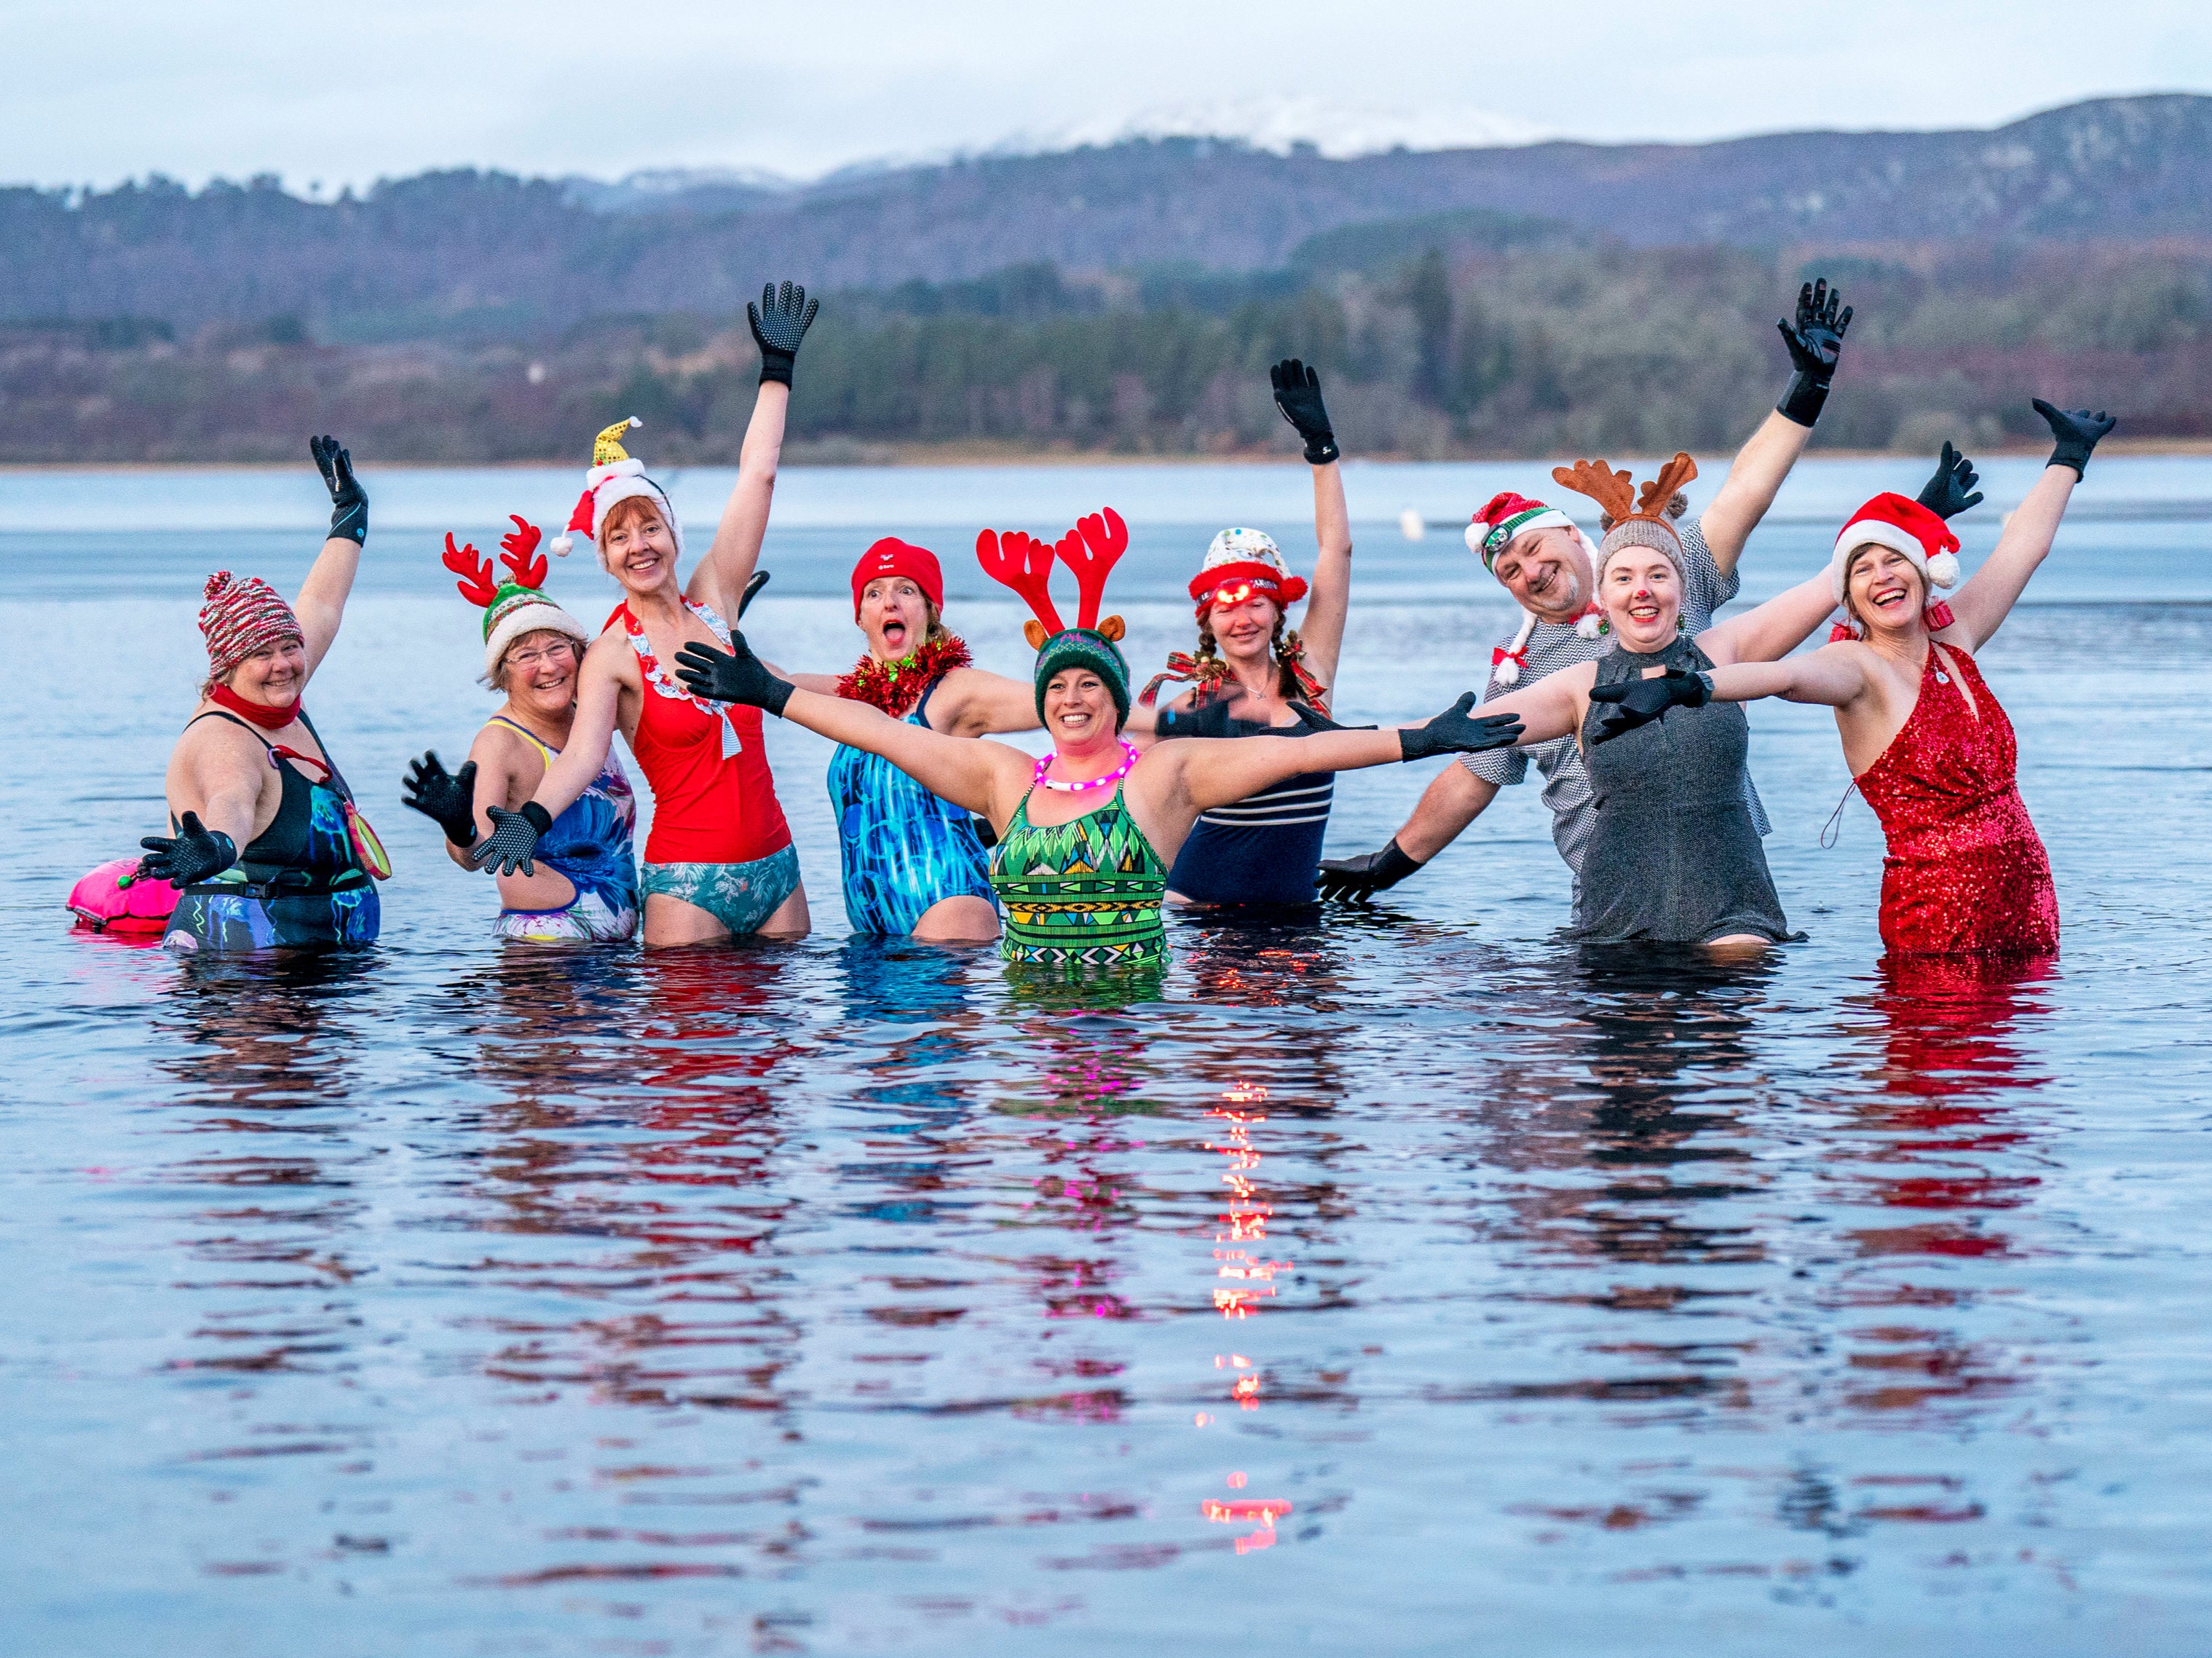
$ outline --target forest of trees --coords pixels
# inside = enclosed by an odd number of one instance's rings
[[[2158,242],[1937,244],[1822,256],[1718,247],[1630,248],[1490,215],[1457,214],[1314,238],[1285,269],[1246,276],[1172,269],[1077,276],[1037,264],[969,281],[830,294],[801,358],[793,419],[795,458],[872,459],[927,450],[1230,454],[1295,447],[1268,399],[1266,364],[1288,354],[1317,362],[1347,452],[1431,457],[1723,448],[1778,393],[1786,361],[1773,329],[1804,276],[1826,273],[1856,309],[1837,393],[1820,432],[1827,446],[1920,450],[1945,435],[1985,451],[2039,432],[2031,395],[2124,410],[2131,436],[2212,436],[2212,281],[2199,248]],[[733,461],[752,400],[756,361],[741,313],[590,315],[554,334],[501,337],[495,330],[370,343],[325,340],[294,313],[197,327],[132,317],[0,322],[0,461],[291,460],[308,429],[341,429],[361,454],[389,462],[573,461],[606,421],[634,412],[649,422],[654,456],[667,464]]]

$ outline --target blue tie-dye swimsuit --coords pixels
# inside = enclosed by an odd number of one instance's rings
[[[948,898],[969,895],[992,902],[988,855],[970,812],[939,798],[887,760],[847,745],[839,745],[828,768],[829,793],[839,828],[843,897],[850,926],[857,933],[896,936],[910,933],[928,908]],[[906,722],[927,727],[926,712],[934,683],[906,718]]]

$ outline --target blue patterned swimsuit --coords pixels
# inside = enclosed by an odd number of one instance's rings
[[[849,925],[856,933],[896,936],[911,933],[928,908],[948,898],[971,895],[992,902],[988,855],[969,811],[939,799],[885,759],[841,744],[828,769],[829,794],[839,828],[843,897]],[[926,689],[905,722],[929,728],[925,711],[939,680]]]
[[[582,793],[556,817],[537,846],[535,859],[568,879],[576,892],[570,903],[546,912],[502,909],[497,926],[501,938],[528,942],[625,940],[635,932],[640,903],[638,878],[631,842],[637,807],[627,777],[611,750],[605,766]],[[518,722],[497,714],[492,718],[537,748],[549,769],[559,752]]]

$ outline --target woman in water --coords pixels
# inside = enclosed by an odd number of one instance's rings
[[[989,881],[988,854],[969,811],[939,798],[878,754],[841,744],[830,762],[827,783],[839,830],[842,893],[853,932],[940,941],[988,941],[999,936],[999,918]],[[1031,730],[1038,724],[1028,686],[972,665],[966,643],[943,625],[944,585],[939,561],[930,550],[888,537],[866,549],[851,573],[855,619],[867,642],[863,656],[845,676],[791,674],[790,682],[810,691],[857,701],[921,728],[962,738]]]
[[[2033,406],[2052,431],[2056,445],[2042,477],[2011,514],[1992,554],[1949,602],[1930,600],[1957,580],[1956,538],[1925,506],[1893,495],[1877,495],[1850,518],[1837,538],[1828,575],[1831,596],[1847,615],[1825,647],[1788,661],[1723,663],[1705,672],[1674,672],[1623,689],[1625,720],[1655,720],[1669,707],[1773,696],[1832,707],[1854,782],[1883,823],[1887,847],[1880,909],[1881,938],[1893,956],[2051,957],[2059,947],[2059,918],[2047,855],[2017,790],[2014,730],[1980,673],[1973,654],[1996,632],[2050,550],[2071,494],[2097,444],[2117,423],[2103,412],[2059,410],[2038,398]]]
[[[687,693],[665,666],[685,644],[724,643],[753,573],[769,515],[796,354],[819,305],[787,282],[747,312],[762,360],[758,392],[740,456],[738,477],[708,553],[682,584],[683,531],[665,494],[618,441],[635,417],[601,432],[584,492],[555,551],[565,553],[574,534],[590,535],[602,565],[625,590],[625,600],[585,654],[570,740],[520,808],[486,807],[491,832],[477,841],[473,861],[511,876],[524,866],[554,820],[603,773],[618,725],[654,794],[655,815],[645,850],[643,942],[649,947],[711,942],[741,935],[802,937],[811,925],[795,852],[764,754],[759,714],[752,709],[711,705]]]
[[[434,750],[410,764],[403,802],[441,824],[449,856],[464,868],[475,868],[471,850],[492,825],[479,801],[513,810],[529,799],[571,738],[580,665],[592,635],[542,591],[548,562],[537,550],[542,532],[519,515],[510,515],[516,527],[501,544],[508,576],[502,583],[472,545],[457,548],[448,533],[444,560],[462,596],[483,610],[484,683],[507,698],[478,733],[459,771],[447,774]],[[495,927],[500,937],[523,943],[627,940],[635,932],[640,891],[631,840],[636,805],[621,763],[610,753],[599,775],[550,823],[530,860],[518,872],[496,876],[501,910]]]
[[[1588,460],[1554,471],[1555,481],[1599,502],[1606,529],[1595,562],[1596,592],[1612,643],[1598,659],[1563,669],[1485,708],[1522,714],[1531,742],[1577,735],[1597,806],[1581,873],[1572,934],[1589,942],[1652,941],[1700,944],[1723,950],[1762,948],[1790,937],[1752,817],[1746,768],[1749,728],[1740,708],[1684,699],[1689,712],[1661,725],[1638,719],[1621,704],[1661,697],[1662,685],[1705,683],[1698,675],[1718,664],[1772,660],[1797,647],[1832,606],[1825,572],[1747,612],[1687,636],[1681,629],[1686,557],[1674,520],[1685,505],[1677,490],[1697,475],[1694,461],[1679,452],[1637,496],[1627,473]],[[1972,469],[1948,449],[1923,495],[1950,511],[1963,510]]]
[[[1139,698],[1148,708],[1164,680],[1196,680],[1196,685],[1158,713],[1156,734],[1236,738],[1269,734],[1300,738],[1314,729],[1301,722],[1292,702],[1302,701],[1326,715],[1348,610],[1352,541],[1336,444],[1315,369],[1293,358],[1273,366],[1269,374],[1277,407],[1305,441],[1304,457],[1312,467],[1318,559],[1303,627],[1286,632],[1288,606],[1307,595],[1307,582],[1289,572],[1276,543],[1260,530],[1231,527],[1216,535],[1188,591],[1197,604],[1198,647],[1195,655],[1176,653]],[[1325,770],[1291,775],[1255,796],[1204,811],[1178,853],[1168,877],[1170,900],[1199,904],[1306,905],[1315,902],[1316,872],[1333,799],[1334,774]]]
[[[1097,617],[1106,575],[1127,544],[1126,526],[1111,513],[1084,519],[1054,548],[1021,534],[982,534],[977,550],[987,572],[1025,598],[1036,616],[1025,631],[1038,653],[1032,683],[1034,707],[1054,747],[1041,762],[1005,744],[955,738],[891,717],[859,702],[809,692],[778,677],[736,636],[731,654],[687,645],[678,672],[695,694],[769,710],[833,739],[884,756],[938,796],[987,817],[1000,836],[992,858],[992,884],[1009,912],[1001,955],[1020,962],[1096,964],[1151,962],[1166,953],[1161,910],[1169,866],[1201,811],[1242,799],[1304,771],[1337,772],[1443,753],[1472,752],[1516,740],[1517,720],[1471,717],[1472,693],[1424,726],[1396,731],[1333,729],[1302,738],[1164,741],[1142,754],[1121,737],[1132,700],[1120,616]],[[1081,596],[1076,627],[1063,627],[1048,591],[1055,552],[1075,571]]]
[[[242,952],[271,948],[362,946],[376,939],[380,913],[374,882],[390,869],[301,705],[302,693],[337,635],[366,535],[368,495],[352,472],[349,452],[325,435],[309,443],[332,501],[331,531],[293,606],[258,577],[237,580],[226,570],[209,578],[199,616],[210,660],[198,704],[172,753],[165,782],[172,834],[144,838],[140,872],[179,890],[164,943],[180,952]]]

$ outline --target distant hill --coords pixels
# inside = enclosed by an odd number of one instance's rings
[[[1019,264],[1049,264],[1072,274],[1176,267],[1239,274],[1291,267],[1304,247],[1317,270],[1337,265],[1364,243],[1410,253],[1425,234],[1484,246],[1537,234],[1529,224],[1633,246],[1714,245],[1801,250],[1973,240],[2212,239],[2212,97],[2175,94],[2094,100],[1978,131],[1781,134],[1702,145],[1543,144],[1333,158],[1197,138],[1145,139],[1063,152],[841,174],[801,187],[745,174],[660,174],[617,185],[464,172],[423,174],[328,203],[301,200],[267,179],[189,191],[159,179],[89,195],[17,186],[0,191],[0,319],[145,319],[182,330],[283,318],[316,339],[339,343],[550,337],[604,313],[730,314],[765,277],[793,275],[826,289],[972,279]]]

